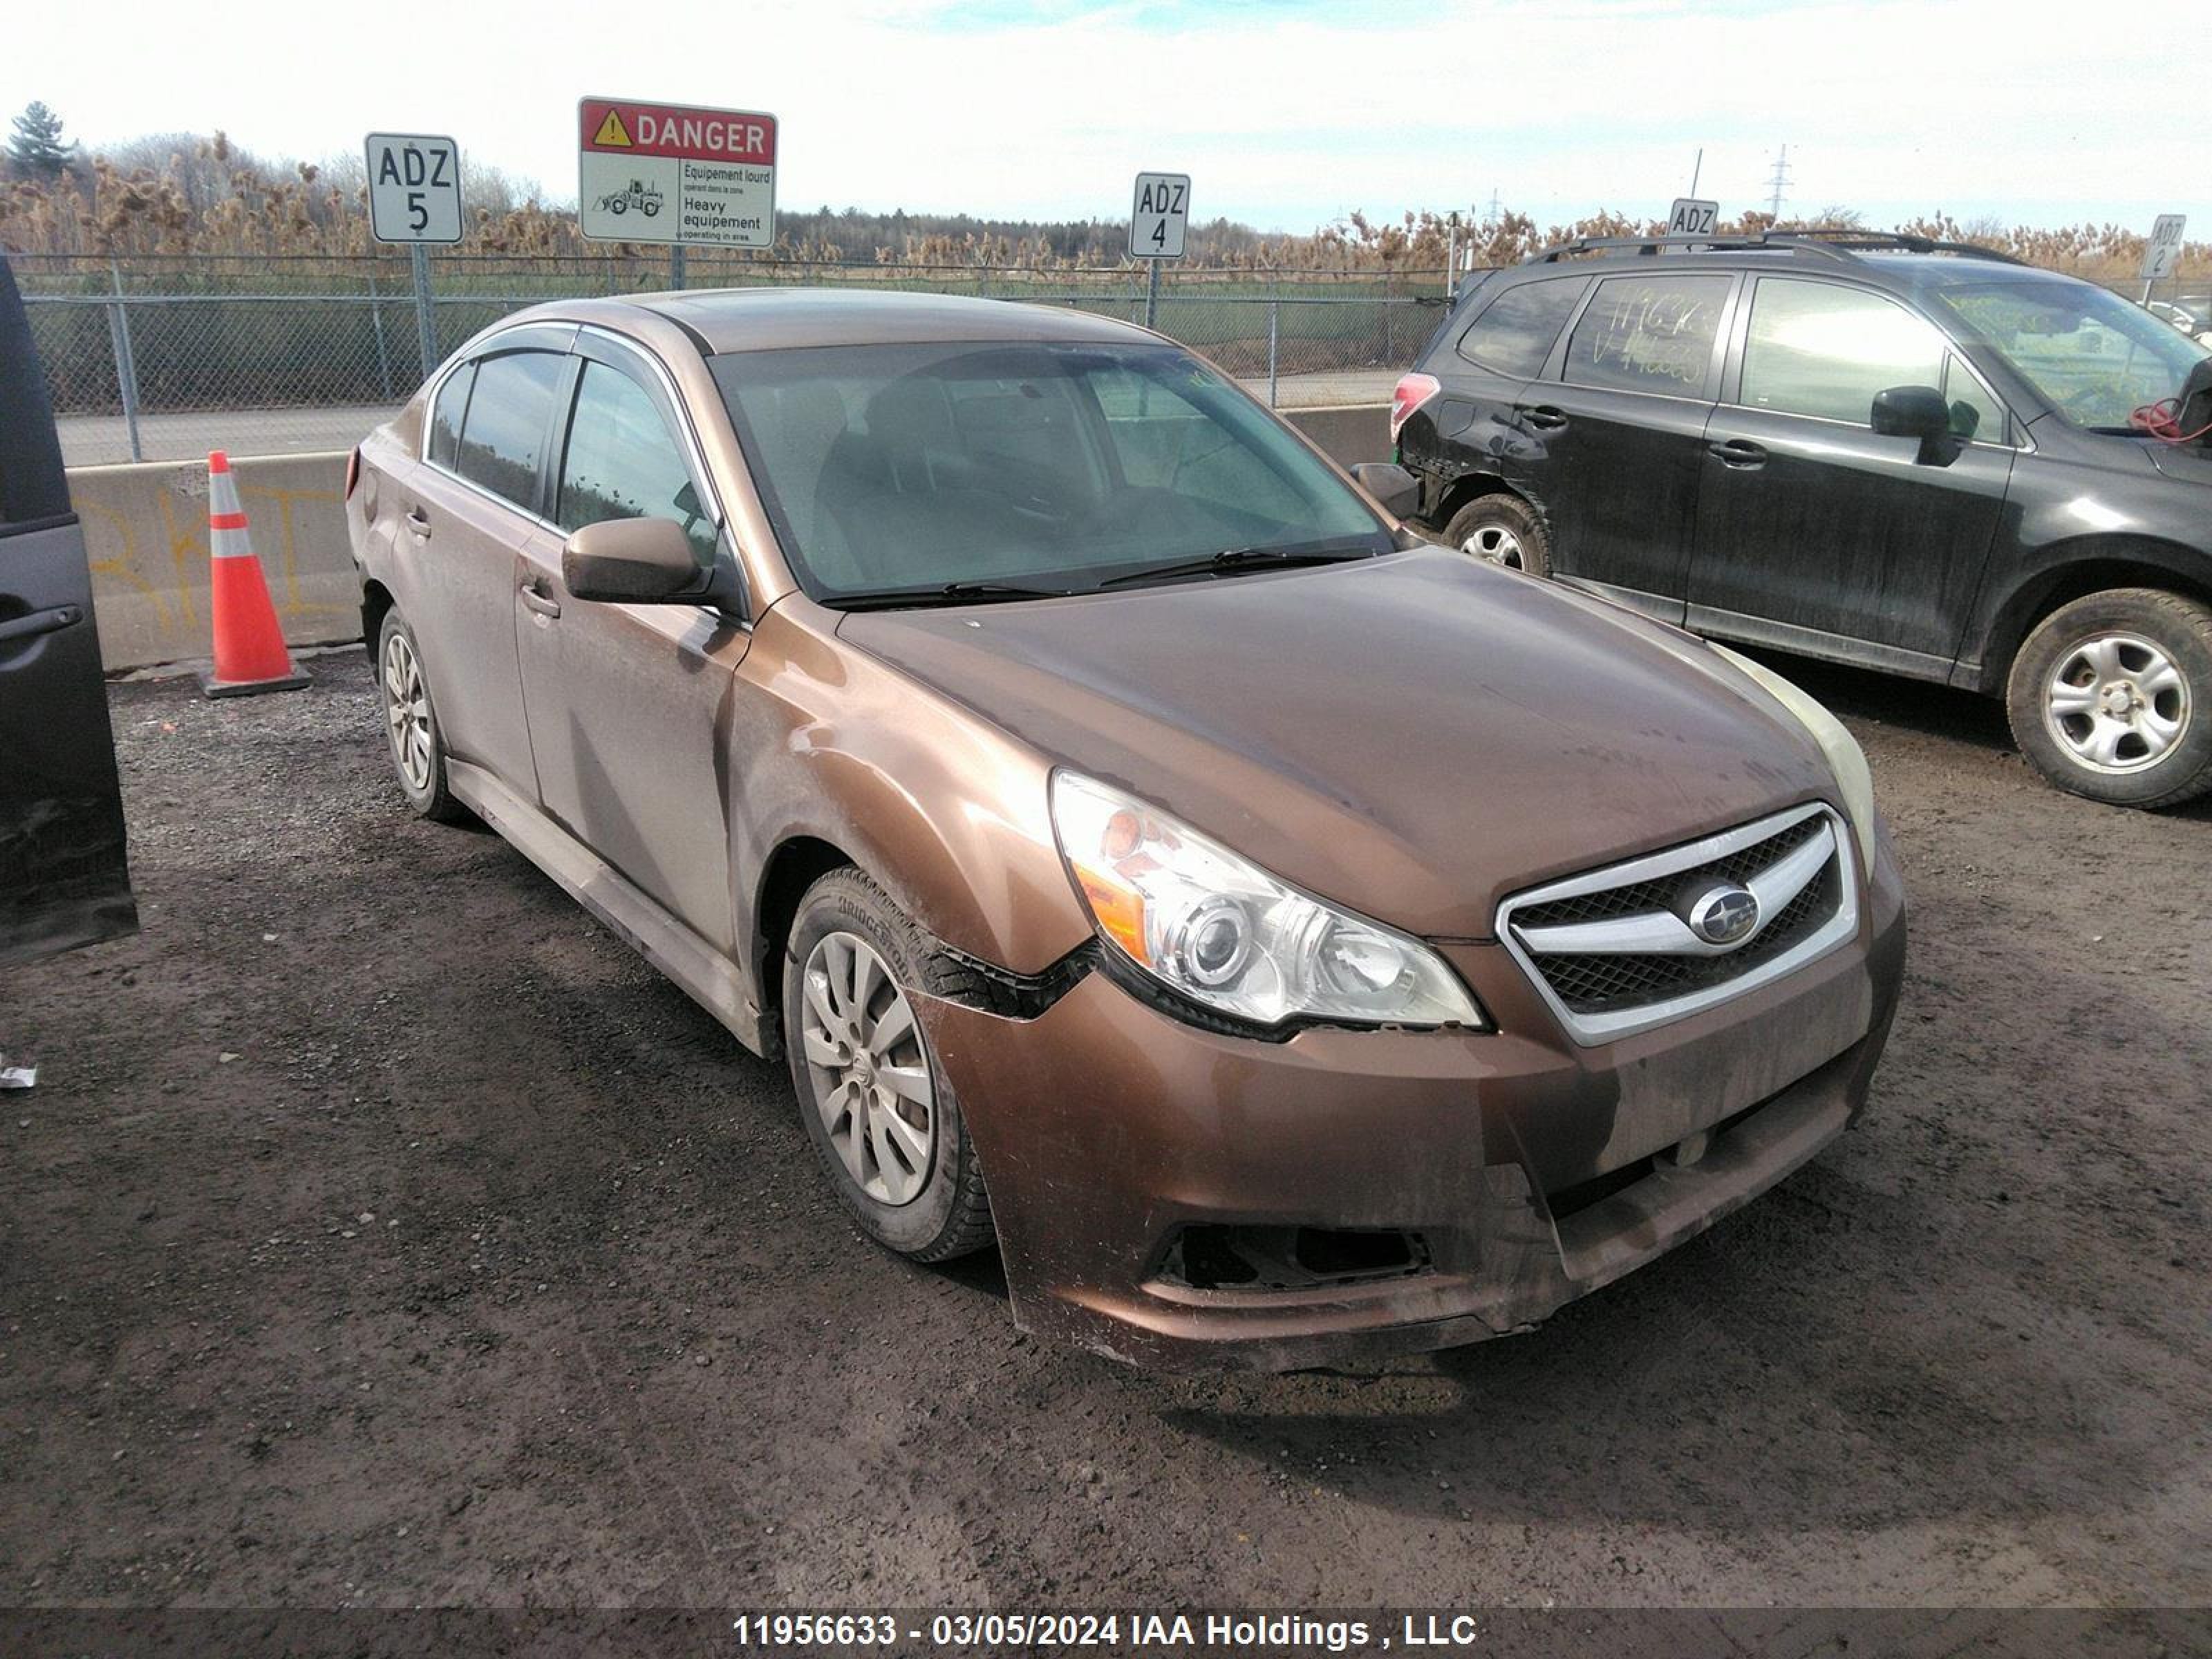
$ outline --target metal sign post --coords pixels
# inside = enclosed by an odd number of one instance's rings
[[[462,240],[464,226],[460,163],[457,143],[451,137],[396,133],[370,133],[365,142],[372,234],[377,240],[409,246],[416,307],[421,375],[426,379],[439,362],[427,247],[430,244],[455,245]]]
[[[1146,260],[1148,268],[1144,323],[1148,328],[1156,325],[1162,261],[1183,258],[1188,222],[1190,181],[1189,175],[1141,173],[1136,176],[1127,248],[1130,257]]]

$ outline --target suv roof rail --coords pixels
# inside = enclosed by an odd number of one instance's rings
[[[1738,235],[1626,237],[1584,237],[1550,246],[1528,257],[1523,264],[1555,263],[1567,256],[1586,252],[1630,250],[1651,255],[1669,247],[1727,252],[1764,249],[1811,253],[1841,263],[1856,263],[1856,252],[1893,249],[1923,253],[1948,253],[2019,265],[2026,263],[1998,251],[1968,243],[1941,240],[1905,234],[1837,227],[1782,232],[1765,231]]]

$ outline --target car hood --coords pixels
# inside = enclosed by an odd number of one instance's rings
[[[1152,801],[1306,890],[1425,937],[1488,938],[1499,898],[1537,881],[1713,831],[1833,789],[1832,774],[1809,735],[1747,678],[1695,640],[1588,597],[1438,549],[1367,561],[1035,602],[847,615],[838,636],[991,721],[1055,761]]]

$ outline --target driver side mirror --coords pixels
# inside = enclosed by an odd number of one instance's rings
[[[1401,520],[1410,517],[1419,507],[1420,493],[1419,482],[1410,471],[1395,463],[1364,462],[1353,465],[1349,470],[1353,479],[1393,516]]]
[[[681,526],[665,519],[637,518],[606,520],[580,528],[568,538],[562,552],[562,580],[572,596],[581,600],[621,603],[659,603],[697,598],[708,582],[708,574],[699,567],[690,540]]]
[[[1954,434],[1952,410],[1941,392],[1933,386],[1908,385],[1889,388],[1876,394],[1871,403],[1869,425],[1876,435],[1916,438],[1920,443],[1919,463],[1947,465],[1958,456],[1960,443]]]

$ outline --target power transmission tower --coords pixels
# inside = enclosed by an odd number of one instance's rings
[[[1494,226],[1498,223],[1500,215],[1500,204],[1498,192],[1494,186],[1490,198],[1486,222],[1486,226]]]
[[[1771,215],[1775,221],[1779,222],[1787,185],[1791,182],[1789,170],[1787,143],[1781,145],[1769,182]]]

